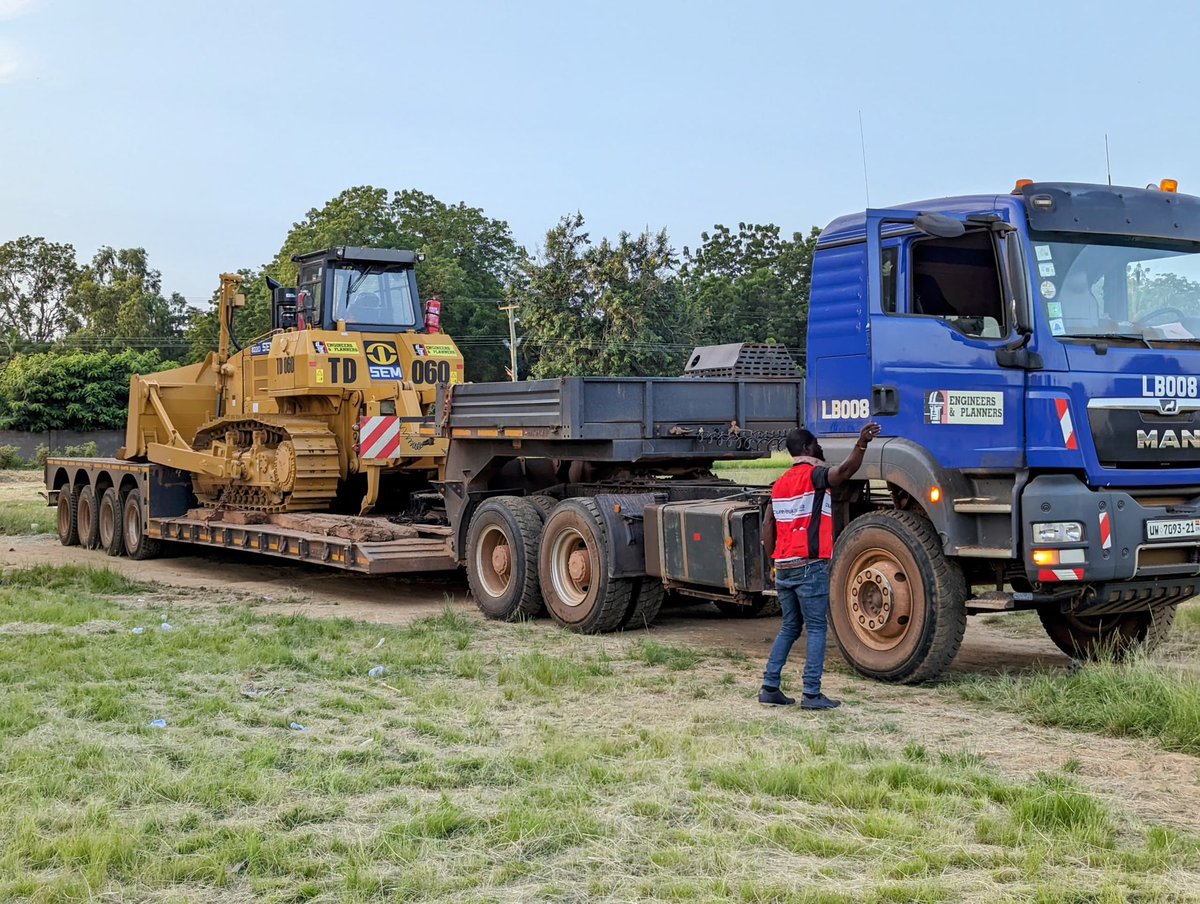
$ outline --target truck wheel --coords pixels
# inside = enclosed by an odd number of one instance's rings
[[[538,547],[542,532],[542,516],[535,506],[521,497],[503,496],[489,499],[482,503],[471,518],[467,539],[467,569],[469,585],[477,606],[487,618],[514,621],[536,617],[543,605],[537,570]]]
[[[537,494],[523,497],[537,508],[541,514],[543,520],[548,519],[550,515],[559,504],[560,500],[550,496],[542,494]]]
[[[89,485],[84,487],[79,491],[76,501],[76,515],[78,536],[80,545],[86,549],[96,549],[99,544],[99,515],[98,506],[93,487]]]
[[[109,556],[116,557],[122,555],[124,551],[122,515],[122,509],[119,491],[116,487],[109,487],[104,492],[100,500],[98,514],[99,545]]]
[[[162,545],[160,540],[147,536],[145,530],[146,523],[145,510],[140,489],[134,487],[126,496],[123,508],[123,541],[126,553],[131,559],[140,560],[155,558],[160,554]]]
[[[575,498],[562,502],[546,522],[538,562],[538,571],[546,606],[552,618],[562,626],[581,633],[603,633],[617,629],[630,611],[635,580],[608,577],[609,540],[602,516],[594,500],[587,498]]]
[[[665,588],[657,577],[647,575],[635,580],[638,585],[632,590],[630,607],[620,626],[624,630],[636,630],[650,627],[657,617],[662,607],[665,596]]]
[[[1149,652],[1156,648],[1169,634],[1175,618],[1176,606],[1170,605],[1153,611],[1086,617],[1039,608],[1039,616],[1048,635],[1058,648],[1068,656],[1095,660],[1104,654],[1119,660],[1135,650]]]
[[[76,498],[71,488],[67,486],[60,489],[57,504],[57,530],[60,541],[63,546],[73,546],[79,544],[78,525],[76,507]]]
[[[836,643],[846,661],[860,674],[882,681],[914,683],[935,678],[950,664],[958,650],[965,632],[967,587],[960,567],[945,556],[937,534],[928,520],[907,511],[874,512],[855,519],[840,536],[834,548],[830,576],[830,622]]]

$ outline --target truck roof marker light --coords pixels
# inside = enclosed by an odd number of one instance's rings
[[[1024,188],[1033,184],[1035,180],[1024,178],[1016,180],[1012,194],[1020,194]]]
[[[1178,190],[1178,181],[1174,179],[1162,179],[1159,185],[1159,189],[1164,192],[1176,193]]]
[[[1040,194],[1030,198],[1031,205],[1038,210],[1047,211],[1053,210],[1054,206],[1054,200],[1052,196],[1047,194]]]
[[[1059,554],[1057,550],[1047,549],[1035,549],[1032,553],[1032,559],[1035,564],[1040,566],[1055,565],[1059,564]]]
[[[935,486],[929,489],[929,497],[931,503],[940,503],[942,495],[940,488]]]

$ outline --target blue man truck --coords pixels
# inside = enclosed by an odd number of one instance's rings
[[[50,502],[59,506],[62,542],[79,542],[76,499],[107,494],[119,503],[139,558],[172,543],[231,548],[370,573],[465,568],[475,603],[491,619],[527,619],[544,611],[571,631],[601,632],[651,624],[668,592],[713,602],[724,612],[754,614],[771,604],[770,566],[759,540],[768,491],[721,480],[715,461],[759,457],[802,423],[817,432],[832,463],[845,456],[865,420],[883,426],[857,476],[834,497],[837,538],[831,573],[831,626],[841,654],[859,673],[885,681],[916,682],[939,676],[959,650],[968,614],[1036,609],[1052,641],[1071,656],[1155,646],[1168,632],[1178,603],[1200,592],[1200,203],[1167,181],[1148,189],[1022,181],[1012,192],[938,199],[838,218],[822,232],[813,259],[806,376],[779,345],[698,348],[678,378],[565,378],[501,384],[439,384],[435,401],[401,426],[413,448],[432,443],[445,452],[434,480],[422,486],[381,481],[374,520],[335,512],[242,512],[226,504],[205,508],[188,471],[136,460],[51,459],[46,468]],[[358,446],[339,450],[342,482],[351,482]],[[326,388],[326,405],[357,405],[363,395]]]

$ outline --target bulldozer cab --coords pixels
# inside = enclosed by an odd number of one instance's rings
[[[336,330],[342,322],[348,330],[373,333],[393,333],[423,331],[424,324],[415,275],[415,264],[424,257],[412,251],[341,247],[292,257],[299,267],[297,288],[273,286],[273,327],[277,329],[315,329]]]

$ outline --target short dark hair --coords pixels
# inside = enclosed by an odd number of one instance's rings
[[[804,428],[795,428],[790,430],[786,437],[785,442],[787,450],[792,456],[801,456],[807,448],[816,442],[816,437],[812,432]]]

